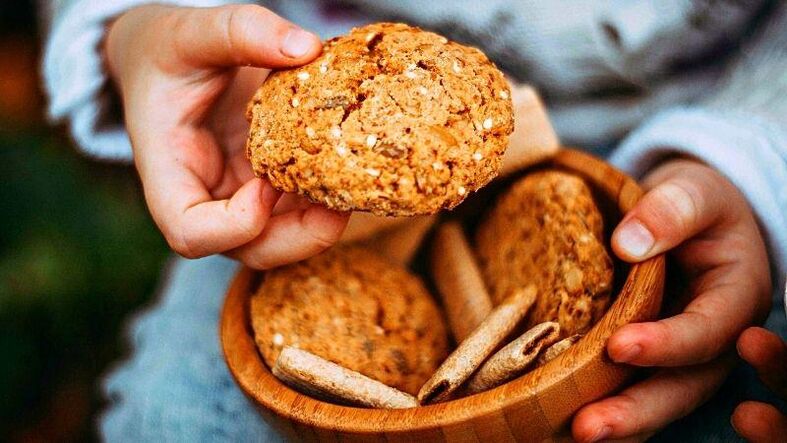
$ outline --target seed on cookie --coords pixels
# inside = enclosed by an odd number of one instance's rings
[[[483,156],[480,151],[475,151],[472,156],[473,160],[478,161],[482,160]]]
[[[369,175],[374,177],[378,177],[381,175],[381,171],[377,169],[373,168],[368,168],[364,171]]]
[[[279,347],[281,347],[284,343],[284,338],[282,334],[280,333],[275,333],[272,338],[272,342],[274,346]]]
[[[483,128],[489,130],[487,129],[491,129],[493,126],[493,122],[492,118],[488,118],[483,121]]]
[[[335,126],[330,129],[331,136],[334,138],[340,138],[342,135],[342,129],[337,126]]]
[[[366,145],[371,148],[372,147],[374,147],[377,142],[378,139],[376,135],[372,134],[371,134],[366,137]]]
[[[504,99],[508,99],[509,97],[509,95],[507,91],[503,90],[502,89],[499,93],[500,98]]]
[[[308,72],[304,71],[303,71],[297,74],[298,79],[302,81],[308,80],[310,78],[310,74]]]
[[[376,36],[380,34],[376,32],[371,32],[367,34],[365,38],[365,42],[368,43],[375,39]]]
[[[316,133],[314,129],[310,127],[306,127],[305,131],[308,137],[310,138],[314,138],[316,135]]]

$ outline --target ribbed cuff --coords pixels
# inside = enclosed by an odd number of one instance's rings
[[[738,187],[748,200],[763,228],[772,262],[776,271],[774,276],[775,288],[784,288],[787,269],[787,130],[776,123],[742,113],[693,108],[680,108],[660,114],[629,135],[610,159],[612,163],[636,177],[640,177],[667,156],[680,153],[696,157],[719,171]]]
[[[100,54],[100,45],[104,35],[106,22],[133,7],[152,2],[141,0],[76,0],[55,20],[44,51],[43,68],[44,85],[50,101],[48,111],[49,118],[55,122],[67,119],[72,136],[81,148],[88,154],[108,160],[128,160],[132,158],[131,146],[120,115],[113,115],[110,109],[111,97],[106,87],[108,79]],[[154,2],[160,4],[207,7],[228,4],[231,0],[165,0]]]

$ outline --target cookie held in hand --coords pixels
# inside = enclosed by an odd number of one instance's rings
[[[433,373],[447,355],[448,343],[446,328],[440,312],[420,280],[403,268],[359,247],[337,246],[307,260],[265,272],[262,284],[250,300],[251,322],[257,345],[266,363],[272,368],[283,348],[289,346],[301,349],[402,391],[414,394]]]
[[[300,68],[274,72],[255,94],[247,113],[251,125],[247,151],[255,173],[282,191],[299,193],[314,202],[342,211],[368,211],[377,215],[404,216],[435,213],[441,209],[454,207],[497,175],[513,124],[511,93],[502,73],[479,50],[452,42],[436,34],[402,24],[378,23],[354,29],[350,34],[327,41],[322,54],[314,61]]]

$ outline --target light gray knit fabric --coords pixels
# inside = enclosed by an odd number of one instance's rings
[[[787,6],[784,2],[761,0],[487,0],[483,1],[353,0],[361,12],[326,18],[324,3],[304,0],[282,0],[266,2],[285,16],[320,32],[323,37],[339,34],[353,24],[375,19],[402,19],[481,47],[515,78],[533,83],[545,94],[555,126],[564,142],[593,148],[597,154],[624,138],[610,161],[637,177],[645,173],[663,156],[676,152],[692,154],[720,170],[743,191],[756,213],[766,235],[776,285],[774,310],[766,324],[785,338],[787,330],[782,300],[787,260]],[[217,334],[219,305],[234,266],[228,259],[214,257],[193,261],[175,259],[161,290],[160,302],[137,316],[131,326],[132,355],[118,366],[103,386],[112,404],[100,421],[102,436],[111,441],[262,441],[278,439],[259,418],[234,385],[221,358]],[[107,19],[144,0],[59,0],[45,49],[44,80],[50,99],[50,117],[67,121],[77,144],[88,153],[102,158],[129,160],[131,148],[118,115],[110,113],[111,92],[97,50]],[[710,405],[665,432],[663,439],[722,441],[735,438],[728,421],[731,408],[740,400],[767,395],[759,391],[750,372],[736,373]],[[200,6],[229,2],[225,0],[171,0],[164,2]]]

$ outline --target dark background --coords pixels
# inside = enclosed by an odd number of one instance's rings
[[[34,1],[0,1],[0,204],[0,441],[95,441],[95,416],[103,404],[99,391],[99,377],[109,369],[110,363],[128,352],[122,330],[127,314],[149,301],[168,251],[146,212],[136,174],[130,165],[99,163],[80,154],[62,126],[54,126],[46,121],[42,94],[39,56],[41,44]]]

